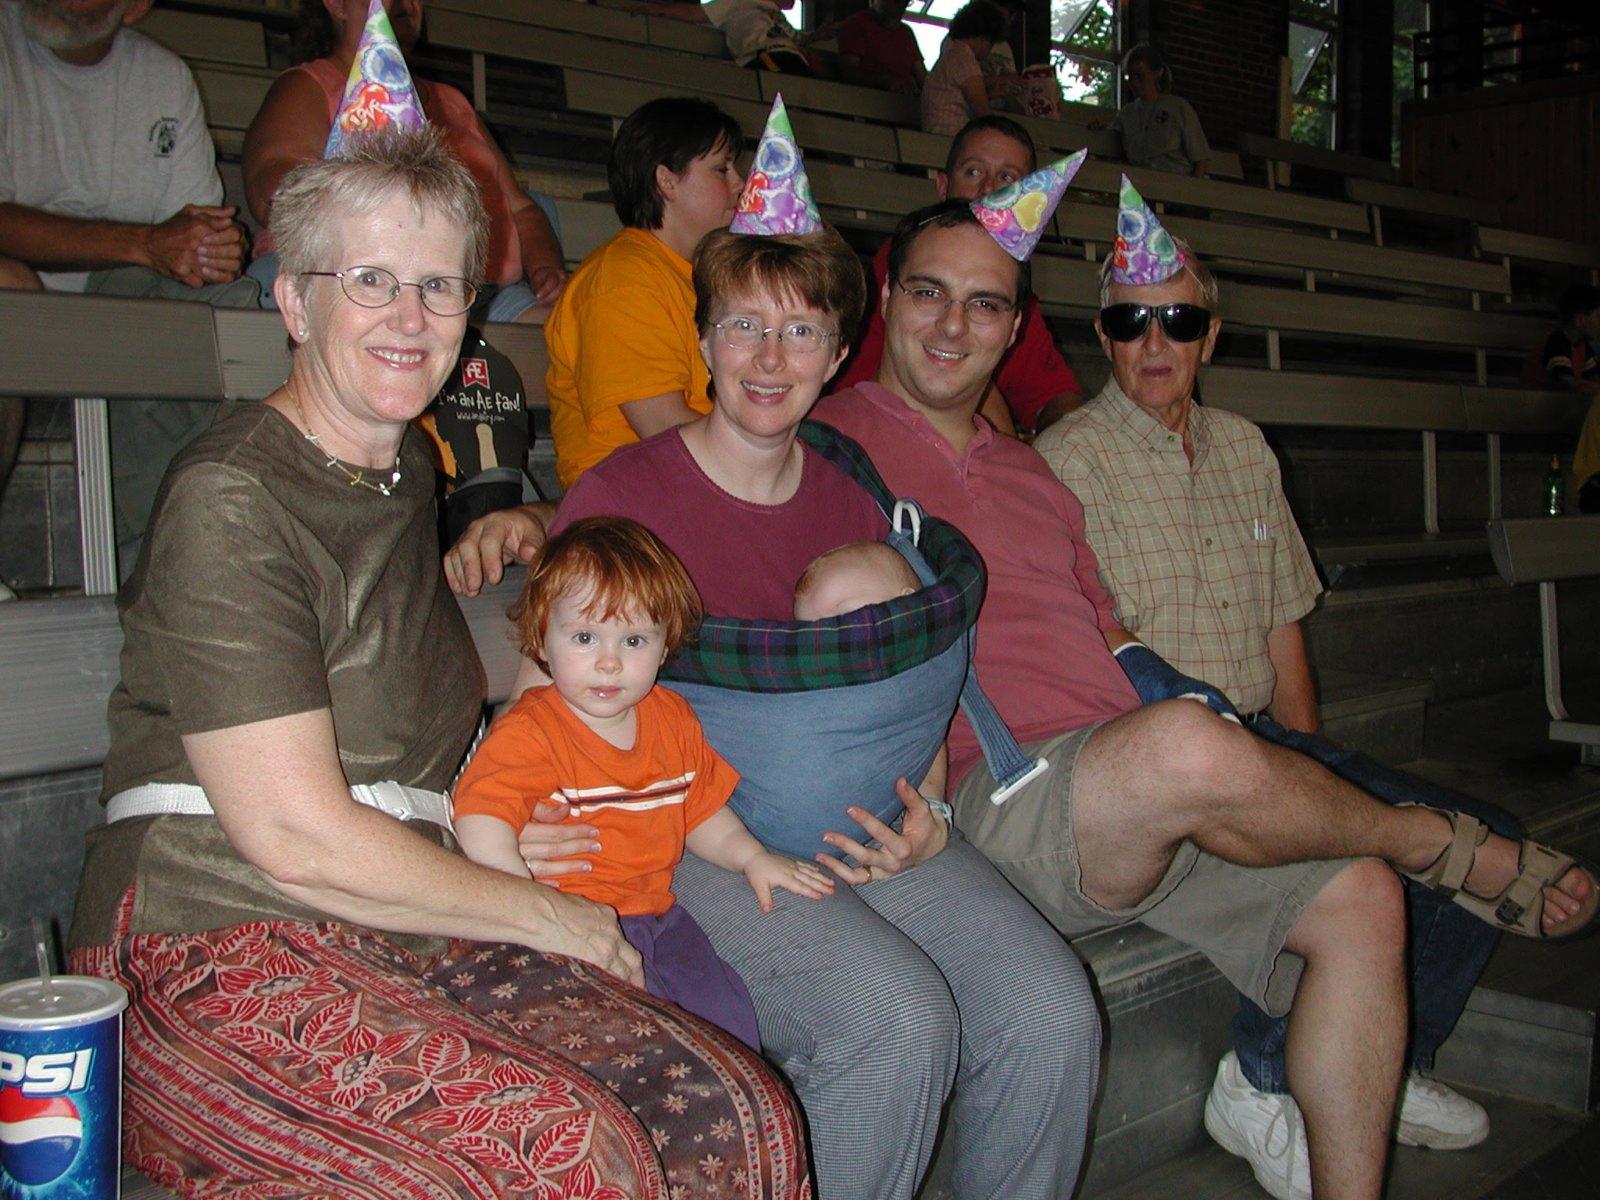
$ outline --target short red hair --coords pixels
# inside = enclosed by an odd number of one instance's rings
[[[704,614],[699,595],[681,562],[653,533],[634,520],[618,517],[581,518],[546,542],[530,566],[523,592],[508,614],[518,627],[523,653],[547,672],[544,640],[552,609],[561,596],[588,591],[591,599],[584,613],[598,620],[641,616],[663,628],[664,658],[669,658],[696,628]]]

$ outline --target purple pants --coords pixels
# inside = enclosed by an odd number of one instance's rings
[[[621,917],[620,924],[625,937],[640,952],[647,990],[657,998],[672,1001],[689,1012],[721,1028],[759,1053],[760,1043],[752,1001],[740,976],[717,955],[703,931],[683,907],[675,904],[662,915]]]

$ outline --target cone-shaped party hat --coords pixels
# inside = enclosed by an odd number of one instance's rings
[[[1043,234],[1067,187],[1086,159],[1087,151],[1081,150],[971,202],[971,209],[984,227],[1004,250],[1019,262],[1027,261]]]
[[[822,221],[812,197],[810,182],[780,93],[775,99],[730,227],[733,233],[759,235],[812,233],[822,227]]]
[[[1120,200],[1111,278],[1114,282],[1132,286],[1143,286],[1161,283],[1178,273],[1184,266],[1183,254],[1125,174],[1121,179]]]
[[[339,157],[349,137],[393,126],[412,131],[426,123],[421,104],[382,0],[370,0],[367,20],[354,57],[341,104],[335,116],[323,154],[324,158]]]

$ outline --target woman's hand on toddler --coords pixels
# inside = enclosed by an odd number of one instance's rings
[[[926,799],[903,777],[896,782],[897,792],[906,810],[898,832],[863,808],[851,806],[847,813],[860,824],[872,842],[870,846],[840,833],[830,832],[823,835],[822,839],[858,864],[852,866],[833,856],[821,853],[816,856],[817,861],[846,883],[857,885],[887,878],[937,855],[948,842],[949,830],[944,820],[933,812]]]
[[[812,864],[763,850],[751,858],[744,866],[743,872],[756,895],[763,913],[773,909],[772,890],[778,888],[812,899],[821,899],[834,892],[834,882],[823,870]]]

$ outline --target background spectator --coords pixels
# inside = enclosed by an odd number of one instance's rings
[[[989,115],[990,103],[980,64],[1006,34],[1006,16],[985,0],[976,0],[957,12],[952,19],[938,60],[924,83],[921,102],[921,127],[929,133],[954,134],[973,118]]]
[[[927,75],[919,46],[911,29],[902,19],[909,0],[870,0],[868,6],[842,21],[836,28],[842,77],[849,82],[909,94],[919,94]]]
[[[240,279],[246,236],[231,207],[222,207],[223,191],[199,94],[189,70],[178,57],[129,27],[148,13],[152,0],[28,0],[0,5],[0,286],[200,301],[220,306],[256,307],[258,290],[254,280]],[[130,566],[161,476],[173,453],[209,424],[217,407],[212,402],[122,401],[110,407],[109,424],[117,538],[122,561]],[[0,486],[9,474],[24,405],[12,400],[0,425]]]
[[[1596,357],[1595,343],[1600,337],[1600,289],[1586,283],[1570,286],[1561,296],[1556,307],[1561,325],[1550,332],[1541,344],[1523,363],[1522,381],[1529,386],[1560,387],[1587,394],[1600,393],[1600,361]]]
[[[148,13],[152,0],[104,0],[88,5],[69,5],[63,0],[27,0],[0,6],[0,254],[14,260],[5,268],[10,285],[227,302],[246,289],[223,293],[203,289],[237,281],[244,254],[244,231],[226,206],[198,90],[180,58],[128,27]]]
[[[797,0],[710,0],[703,4],[692,0],[684,3],[653,3],[641,5],[637,11],[689,22],[711,24],[724,34],[729,54],[738,65],[785,74],[814,75],[813,65],[801,47],[810,38],[793,27],[783,15],[784,10],[792,8]]]
[[[475,320],[541,322],[567,281],[561,248],[545,211],[516,182],[511,167],[465,96],[455,88],[413,77],[427,120],[442,131],[448,147],[476,179],[491,222],[485,286],[472,313]],[[285,175],[296,166],[321,158],[367,15],[367,0],[308,0],[306,43],[319,48],[321,56],[287,70],[275,81],[247,133],[243,153],[246,199],[255,218],[264,225],[269,221],[273,195]],[[420,37],[423,23],[423,0],[385,0],[400,49],[409,59]],[[261,237],[250,273],[262,282],[265,302],[278,266],[269,237]]]
[[[617,448],[694,419],[710,409],[709,376],[695,324],[690,259],[703,236],[730,223],[743,183],[735,161],[742,140],[738,123],[707,100],[661,98],[640,106],[622,123],[613,142],[607,171],[612,200],[624,228],[583,261],[544,330],[549,362],[546,385],[559,476],[564,489]]]
[[[1166,93],[1172,82],[1171,72],[1160,53],[1146,43],[1131,48],[1123,61],[1124,77],[1135,96],[1108,122],[1098,118],[1090,122],[1090,129],[1110,128],[1122,134],[1125,158],[1132,165],[1204,177],[1211,152],[1197,115],[1187,100]]]
[[[988,55],[982,59],[980,66],[984,76],[985,88],[993,106],[1011,111],[1022,111],[1018,98],[1022,84],[1019,69],[1010,39],[1025,20],[1023,0],[986,0],[1006,18],[1004,34],[994,42]]]

